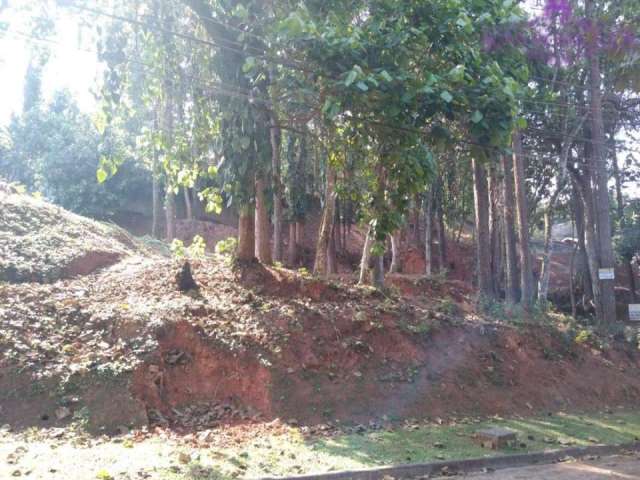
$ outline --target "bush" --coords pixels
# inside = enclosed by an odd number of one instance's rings
[[[187,247],[185,247],[184,242],[179,239],[174,239],[171,244],[170,249],[175,259],[181,259],[185,258],[194,259],[202,258],[205,254],[206,244],[204,240],[201,236],[197,235],[193,237],[192,243]]]
[[[216,243],[215,250],[216,253],[222,255],[235,256],[236,251],[237,247],[237,239],[234,237],[229,237]]]
[[[575,338],[575,342],[582,345],[587,343],[591,340],[592,334],[589,330],[583,329],[577,334]]]

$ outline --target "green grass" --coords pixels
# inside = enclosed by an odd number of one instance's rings
[[[421,425],[397,428],[392,431],[374,431],[361,434],[340,435],[328,438],[306,438],[295,429],[286,434],[258,439],[234,449],[220,451],[199,450],[192,454],[193,461],[178,473],[166,471],[166,480],[201,480],[268,476],[280,476],[366,468],[387,465],[424,462],[447,459],[456,459],[540,451],[550,449],[599,444],[620,444],[636,441],[640,436],[640,413],[620,413],[612,414],[580,415],[564,414],[524,419],[496,419],[479,421],[468,420],[454,425]],[[475,431],[490,426],[501,426],[516,430],[521,446],[499,451],[485,450],[475,444],[472,437]]]

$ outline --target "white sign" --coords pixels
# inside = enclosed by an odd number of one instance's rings
[[[613,268],[600,268],[599,271],[599,279],[602,280],[613,280],[615,279],[615,275],[614,270]]]
[[[629,307],[629,320],[631,321],[640,322],[640,304],[629,304],[628,309]]]

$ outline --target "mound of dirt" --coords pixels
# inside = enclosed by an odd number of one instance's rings
[[[86,275],[98,269],[112,265],[137,249],[126,233],[117,227],[96,222],[72,213],[26,194],[19,193],[5,183],[0,191],[0,280],[14,283],[23,282],[49,282],[78,275]]]
[[[578,341],[550,317],[513,324],[510,320],[517,312],[502,312],[499,320],[477,313],[471,287],[463,281],[390,274],[390,293],[355,286],[350,275],[339,282],[326,282],[296,271],[253,264],[237,266],[220,255],[190,260],[198,291],[181,292],[174,281],[182,263],[138,249],[115,230],[15,192],[3,192],[0,242],[3,279],[11,273],[11,282],[0,282],[0,423],[18,428],[44,424],[51,426],[79,420],[89,428],[109,432],[148,421],[192,428],[210,428],[228,422],[283,420],[308,424],[373,421],[384,416],[391,419],[529,413],[546,410],[600,408],[606,405],[636,405],[640,400],[640,355],[636,345],[608,338],[604,342],[588,337]],[[103,268],[70,269],[77,261],[95,252],[106,252],[119,261]]]

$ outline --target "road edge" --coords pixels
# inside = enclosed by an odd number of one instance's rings
[[[260,477],[258,480],[381,480],[386,476],[397,478],[425,476],[435,474],[455,474],[480,472],[484,469],[496,470],[534,465],[555,463],[568,457],[581,458],[592,455],[606,456],[627,451],[640,452],[640,442],[635,442],[619,445],[599,445],[583,447],[575,447],[564,449],[546,450],[541,452],[507,455],[502,455],[494,457],[444,461],[372,468],[368,469],[282,477]]]

